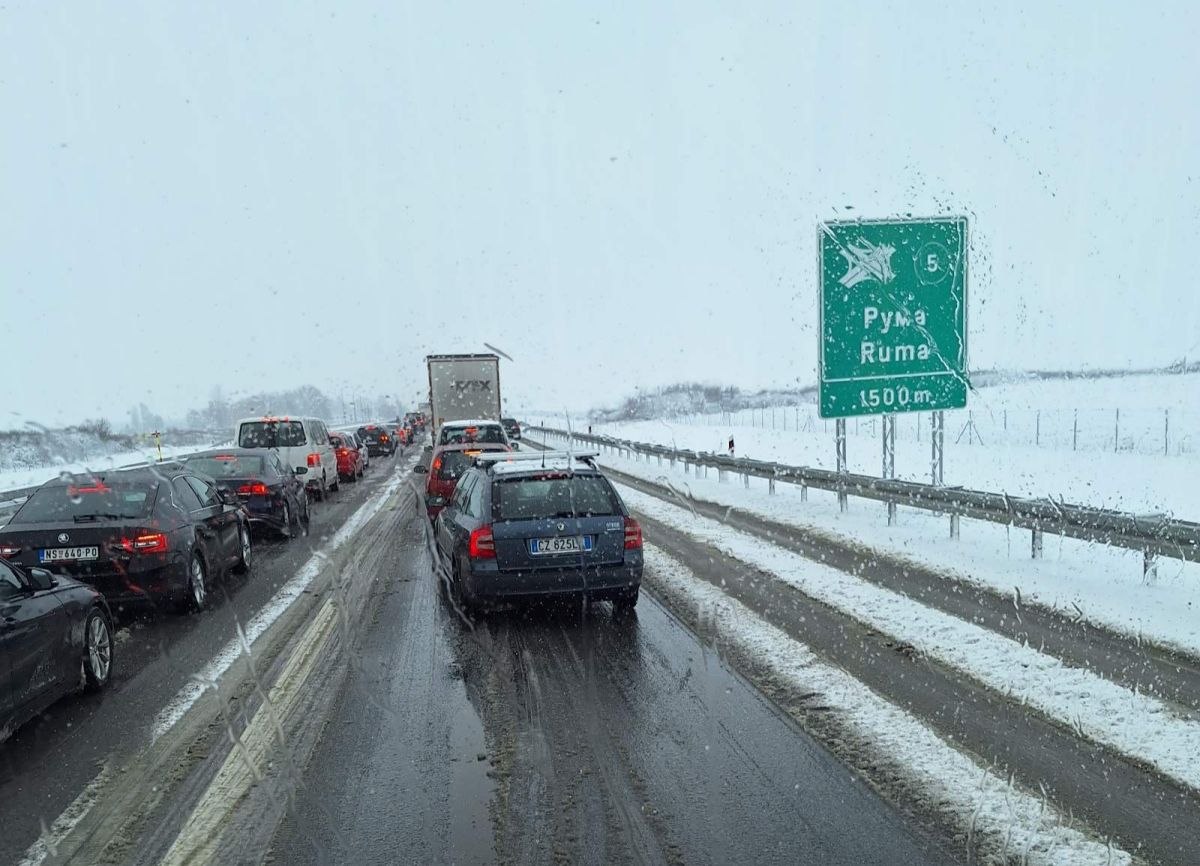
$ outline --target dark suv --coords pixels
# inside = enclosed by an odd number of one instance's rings
[[[643,567],[641,526],[631,516],[613,486],[588,459],[557,452],[478,454],[474,466],[462,475],[448,504],[435,518],[435,536],[440,559],[446,570],[454,597],[465,609],[492,602],[565,595],[582,595],[590,600],[611,600],[618,610],[630,610],[637,604]]]
[[[506,433],[510,440],[516,441],[521,439],[521,427],[518,421],[514,418],[501,418],[501,423],[504,428]]]
[[[395,453],[397,445],[395,438],[385,426],[371,424],[358,428],[356,434],[359,439],[366,444],[369,456],[389,456]]]

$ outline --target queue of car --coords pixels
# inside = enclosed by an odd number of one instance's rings
[[[269,416],[239,420],[234,428],[235,447],[204,450],[166,462],[49,481],[30,494],[0,531],[0,656],[9,661],[0,674],[0,732],[10,730],[41,713],[57,699],[80,688],[101,689],[111,680],[114,660],[115,615],[128,608],[195,612],[206,608],[214,588],[232,574],[249,574],[253,563],[252,527],[264,528],[288,540],[308,533],[312,500],[322,501],[344,481],[357,481],[370,466],[370,456],[395,454],[397,438],[384,424],[363,425],[364,436],[356,430],[330,431],[321,418]]]

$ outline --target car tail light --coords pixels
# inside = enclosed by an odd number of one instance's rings
[[[307,465],[310,467],[321,466],[321,459],[319,453],[311,453],[307,455]]]
[[[382,439],[380,440],[385,442],[389,441],[389,436],[386,434],[382,434],[380,438]]]
[[[20,553],[22,549],[20,546],[17,546],[5,544],[0,544],[0,558],[10,558]]]
[[[439,457],[433,461],[430,472],[431,475],[437,472],[440,468],[442,464],[442,459]]]
[[[167,536],[163,533],[147,533],[130,538],[126,537],[121,539],[120,547],[129,553],[161,553],[167,551]]]
[[[261,482],[256,482],[251,484],[241,485],[237,491],[239,495],[266,495],[268,492],[267,486]]]
[[[473,559],[496,559],[496,553],[493,533],[490,525],[484,525],[472,531],[469,538],[469,557]]]
[[[629,550],[641,550],[643,545],[642,531],[639,522],[630,517],[624,517],[624,549]]]

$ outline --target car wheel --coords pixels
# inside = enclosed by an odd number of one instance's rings
[[[233,569],[234,572],[240,574],[247,574],[251,570],[252,564],[252,549],[250,531],[244,524],[239,527],[239,547],[238,560]]]
[[[83,673],[86,691],[93,692],[103,689],[110,681],[114,646],[111,624],[101,611],[94,609],[88,616],[84,630],[84,653],[82,661]]]
[[[452,572],[451,590],[453,602],[463,614],[468,615],[475,613],[475,606],[473,601],[465,590],[462,582],[460,569],[456,563]]]
[[[295,536],[295,528],[292,513],[289,503],[285,499],[282,504],[281,523],[280,535],[284,538],[289,539]]]
[[[314,496],[317,501],[325,501],[327,494],[327,488],[324,473],[318,486],[314,492]]]
[[[198,553],[193,553],[189,564],[188,587],[179,608],[184,611],[199,611],[204,609],[208,602],[207,577],[207,571],[203,561]]]
[[[354,470],[348,475],[346,480],[351,483],[357,482],[360,473],[359,470]]]
[[[633,611],[637,604],[640,594],[640,587],[636,587],[625,591],[613,599],[613,607],[615,612],[622,613],[627,613]]]
[[[329,491],[336,492],[340,489],[340,476],[335,475],[335,478],[333,482],[329,487]]]

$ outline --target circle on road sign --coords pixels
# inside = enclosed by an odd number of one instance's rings
[[[919,248],[914,260],[915,273],[924,285],[935,285],[946,279],[954,271],[956,263],[952,258],[948,249],[941,243],[934,241],[928,241]]]

